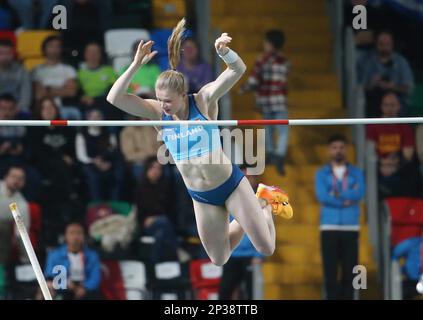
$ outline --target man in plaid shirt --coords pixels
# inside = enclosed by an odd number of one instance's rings
[[[264,44],[264,52],[256,61],[254,68],[245,84],[241,87],[241,92],[252,91],[256,91],[256,101],[258,110],[262,113],[264,119],[288,119],[287,104],[287,76],[290,65],[282,53],[285,38],[283,32],[276,30],[271,30],[266,32]],[[266,164],[271,163],[275,165],[279,173],[284,175],[284,161],[288,144],[288,126],[266,126]],[[277,132],[277,142],[274,141],[274,133]]]

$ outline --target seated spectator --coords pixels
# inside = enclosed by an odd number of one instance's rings
[[[43,55],[46,59],[45,63],[36,67],[33,71],[33,75],[32,75],[35,86],[35,97],[37,101],[41,100],[43,98],[53,98],[60,109],[61,117],[65,119],[81,119],[80,111],[75,107],[76,103],[75,99],[77,92],[77,75],[75,69],[71,66],[61,62],[62,56],[62,42],[60,38],[56,36],[50,36],[43,41],[42,48]]]
[[[140,96],[144,98],[148,98],[155,99],[155,84],[157,79],[161,72],[160,66],[151,61],[150,61],[137,71],[132,79],[128,92]],[[136,54],[140,41],[136,41],[133,45],[132,49],[133,53],[133,57]],[[124,73],[128,69],[129,65],[120,70],[120,75]]]
[[[11,165],[24,165],[24,140],[26,133],[26,127],[6,126],[2,126],[0,129],[0,176],[4,174],[6,169]],[[9,94],[0,95],[0,120],[16,120],[18,109],[17,103],[14,97]]]
[[[29,127],[27,137],[31,152],[31,162],[37,168],[44,179],[44,185],[48,188],[43,192],[48,194],[50,201],[55,202],[61,202],[69,200],[70,197],[75,196],[73,185],[73,172],[75,169],[75,133],[73,128],[69,128],[57,126],[52,126],[48,127]],[[43,98],[40,102],[35,113],[35,117],[42,120],[60,120],[59,109],[53,100],[49,98]]]
[[[10,250],[14,227],[14,220],[9,208],[9,206],[12,202],[16,202],[20,211],[25,226],[29,231],[30,221],[30,217],[29,206],[27,201],[22,194],[21,191],[25,185],[25,172],[22,167],[12,166],[8,170],[2,181],[0,181],[0,269],[4,270],[10,261]],[[16,239],[19,246],[19,260],[22,262],[27,261],[26,252],[20,239]],[[6,288],[0,286],[0,297]],[[0,283],[4,283],[3,279],[0,279]]]
[[[31,97],[31,93],[32,87],[29,75],[22,65],[17,62],[14,58],[14,51],[12,41],[5,39],[0,39],[0,95],[7,93],[12,94],[17,101],[21,111],[28,112],[30,111]]]
[[[154,127],[140,126],[130,126],[123,129],[120,134],[120,140],[121,150],[125,160],[128,162],[131,167],[131,171],[135,180],[138,180],[144,172],[144,163],[146,159],[153,156],[157,156],[157,152],[161,144],[158,140],[158,133]]]
[[[90,108],[99,109],[104,113],[106,119],[122,119],[122,114],[119,109],[109,104],[105,98],[111,86],[118,77],[112,67],[107,65],[103,64],[103,56],[102,47],[96,43],[90,43],[85,47],[84,56],[84,62],[78,71],[78,78],[82,94],[80,101],[85,110],[89,110]]]
[[[110,28],[112,23],[112,0],[62,0],[62,3],[67,9],[68,24],[67,29],[62,31],[65,50],[67,52],[72,52],[70,59],[74,60],[75,64],[82,60],[82,54],[86,45],[91,42],[103,43],[104,32]]]
[[[123,177],[121,156],[119,150],[117,138],[114,134],[110,133],[105,127],[85,127],[76,135],[76,155],[78,160],[82,165],[82,172],[88,187],[88,197],[90,201],[111,200],[119,200],[122,187],[122,181]],[[103,114],[98,110],[94,109],[88,112],[87,120],[103,120]]]
[[[403,281],[403,299],[406,300],[413,299],[418,293],[416,290],[416,286],[422,274],[422,259],[423,237],[421,236],[407,239],[399,243],[393,248],[392,253],[392,259],[399,261],[401,258],[405,258],[405,260],[402,271],[406,278]]]
[[[407,162],[401,163],[401,159],[399,153],[392,153],[379,159],[379,172],[378,183],[379,197],[383,198],[388,197],[402,196],[413,197],[419,197],[423,196],[422,179],[417,167],[413,162]]]
[[[143,175],[139,182],[134,199],[138,209],[138,222],[143,235],[151,236],[156,238],[151,250],[150,262],[153,263],[177,258],[177,240],[171,216],[172,209],[170,200],[171,196],[171,192],[168,182],[164,179],[162,166],[157,160],[157,156],[147,158],[145,162],[145,170]]]
[[[186,77],[188,84],[188,94],[196,93],[205,85],[210,82],[214,80],[213,76],[213,72],[212,68],[210,64],[202,60],[200,56],[199,46],[197,42],[192,38],[188,38],[183,41],[182,47],[182,57],[181,62],[177,69],[180,72]]]
[[[383,31],[377,36],[376,45],[376,49],[364,57],[358,62],[359,68],[358,74],[360,83],[366,88],[367,112],[368,117],[379,117],[379,110],[372,108],[372,106],[379,106],[381,98],[385,91],[393,91],[399,95],[402,105],[401,115],[406,115],[407,111],[405,105],[406,99],[412,92],[414,85],[413,73],[407,60],[400,54],[394,51],[394,42],[393,35],[389,32]]]
[[[79,223],[71,223],[66,226],[65,233],[65,244],[48,253],[44,272],[52,297],[57,299],[72,300],[86,300],[101,299],[99,290],[101,278],[101,264],[98,255],[95,251],[88,248],[85,244],[85,234],[83,226]],[[56,266],[61,266],[65,268],[66,272],[67,282],[63,284],[59,281],[54,281],[55,277],[63,276],[62,270],[58,271]],[[58,288],[57,284],[61,284],[65,286]]]
[[[392,153],[399,153],[405,161],[412,161],[414,156],[415,146],[414,135],[413,128],[408,124],[379,124],[375,125],[367,125],[367,139],[375,143],[378,154],[380,158]],[[401,106],[397,95],[390,91],[383,96],[381,103],[382,116],[385,118],[397,117],[400,111]]]
[[[53,7],[58,4],[59,0],[46,0],[38,1],[38,5],[40,5],[41,12],[38,15],[40,20],[36,21],[34,20],[35,0],[8,0],[9,5],[16,11],[19,17],[21,28],[28,30],[37,29],[50,29],[50,19],[52,15]]]
[[[389,24],[389,21],[386,17],[386,10],[381,6],[377,4],[373,1],[365,0],[349,0],[344,7],[344,13],[345,25],[350,28],[353,24],[354,18],[358,15],[355,13],[353,13],[353,7],[360,5],[366,7],[367,15],[367,29],[364,30],[362,29],[357,30],[353,28],[353,30],[355,37],[355,43],[360,55],[365,53],[369,50],[373,48],[375,40],[375,34],[376,30],[379,30]]]

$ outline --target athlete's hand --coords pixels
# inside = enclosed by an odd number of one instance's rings
[[[134,62],[137,66],[141,66],[146,64],[159,52],[155,51],[151,51],[152,47],[154,43],[153,41],[149,41],[145,43],[144,44],[144,40],[140,40],[142,41],[139,43],[137,51],[134,58]]]
[[[232,40],[232,38],[227,35],[229,34],[225,33],[221,33],[223,34],[215,41],[215,47],[218,54],[222,56],[226,54],[229,50],[227,46]]]

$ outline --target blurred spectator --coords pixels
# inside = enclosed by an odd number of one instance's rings
[[[13,45],[11,41],[6,39],[0,39],[0,95],[2,94],[9,93],[13,95],[18,102],[19,109],[26,112],[30,111],[31,97],[32,86],[29,75],[22,65],[15,61]]]
[[[153,156],[157,156],[157,152],[161,144],[158,140],[158,133],[154,127],[130,126],[123,129],[120,134],[120,144],[122,153],[126,161],[130,164],[133,176],[137,181],[144,172],[144,163],[146,159]],[[147,120],[141,118],[139,120]]]
[[[75,164],[75,133],[73,128],[69,128],[57,126],[52,126],[48,127],[29,127],[27,137],[29,146],[30,146],[33,165],[39,170],[44,179],[44,185],[48,188],[43,192],[47,193],[52,202],[61,202],[69,200],[70,197],[75,196],[73,188],[73,172]],[[51,98],[43,98],[39,103],[35,115],[36,118],[43,120],[60,120],[59,109]]]
[[[223,271],[219,291],[219,299],[222,300],[239,299],[250,300],[254,300],[253,291],[253,270],[254,266],[262,263],[264,256],[257,252],[247,235],[244,236],[238,246],[236,247],[227,263],[223,267]],[[247,167],[243,166],[241,169],[249,181],[255,193],[259,183],[258,176],[252,175],[247,175]],[[235,295],[237,288],[240,294],[236,298]],[[245,286],[245,290],[240,290],[243,285]],[[233,220],[232,215],[230,220]]]
[[[70,18],[69,25],[69,29],[89,31],[90,27],[95,30],[98,28],[102,31],[104,31],[111,28],[113,19],[113,0],[60,0],[62,4],[66,6]],[[89,27],[86,30],[85,27]]]
[[[144,98],[148,98],[155,99],[155,83],[157,79],[161,72],[160,66],[151,61],[150,61],[136,72],[129,87],[128,92],[140,96]],[[133,51],[133,57],[137,51],[138,46],[141,41],[136,41],[133,45],[132,49]],[[120,76],[128,69],[129,65],[124,67],[120,71]]]
[[[355,13],[353,13],[353,7],[360,5],[366,7],[367,15],[367,29],[365,30],[361,29],[357,30],[353,28],[352,29],[354,33],[356,46],[360,53],[365,53],[369,50],[373,48],[375,39],[375,32],[388,25],[389,21],[386,17],[386,11],[382,6],[375,4],[375,1],[363,0],[348,0],[344,8],[344,14],[345,22],[346,26],[352,28],[354,18],[358,15]]]
[[[24,165],[24,140],[26,132],[26,128],[24,127],[10,126],[12,127],[2,126],[0,129],[0,176],[4,174],[6,169],[11,165]],[[0,120],[15,120],[18,112],[18,107],[15,98],[9,94],[0,95]]]
[[[256,91],[256,102],[259,112],[262,112],[264,119],[288,119],[287,103],[287,76],[289,69],[289,63],[282,52],[285,40],[284,32],[277,30],[271,30],[266,33],[264,41],[264,52],[258,59],[255,64],[254,68],[247,81],[242,87],[241,92],[252,90]],[[284,166],[286,152],[288,144],[288,126],[266,126],[266,156],[267,162],[275,164],[278,171],[281,175],[285,175]],[[277,144],[274,143],[274,133],[277,133]]]
[[[200,56],[200,52],[198,43],[192,38],[188,38],[183,41],[182,47],[182,57],[181,62],[177,69],[180,72],[184,75],[188,82],[188,94],[197,93],[202,87],[208,83],[212,82],[214,80],[212,66],[207,62],[202,60]]]
[[[409,161],[413,160],[415,148],[415,144],[413,128],[408,124],[376,124],[376,125],[367,125],[367,139],[375,143],[378,154],[380,158],[392,153],[399,153],[405,161]],[[388,92],[382,98],[381,103],[382,117],[387,118],[397,117],[399,114],[401,106],[398,98],[396,94],[392,92]]]
[[[82,96],[80,102],[83,105],[85,110],[89,110],[91,108],[103,110],[102,111],[106,119],[118,119],[122,118],[121,113],[116,114],[120,110],[119,109],[109,104],[105,98],[111,86],[118,77],[112,67],[107,65],[103,64],[103,49],[98,43],[90,43],[85,47],[84,56],[84,62],[80,67],[78,71],[78,79],[82,92]]]
[[[379,195],[381,198],[398,196],[417,197],[423,196],[422,183],[421,176],[416,165],[412,162],[401,163],[400,153],[392,153],[379,159],[379,170],[378,185]]]
[[[78,223],[71,223],[66,226],[65,235],[65,244],[48,253],[45,269],[44,273],[51,293],[55,299],[74,300],[87,300],[100,299],[100,295],[99,291],[101,276],[101,266],[99,258],[96,252],[88,248],[85,244],[85,238],[84,229],[82,225]],[[60,283],[60,281],[54,281],[55,276],[63,276],[62,271],[57,271],[57,266],[61,266],[65,268],[67,281],[65,288],[55,288],[54,284]]]
[[[138,209],[138,222],[141,229],[141,234],[154,237],[155,241],[152,247],[150,257],[150,262],[155,263],[161,261],[177,259],[177,255],[178,241],[175,232],[171,216],[172,210],[171,192],[170,185],[163,175],[163,167],[158,161],[156,156],[146,158],[144,172],[139,182],[135,195],[135,199]]]
[[[353,276],[353,269],[358,263],[358,243],[360,218],[360,209],[359,204],[365,193],[364,176],[363,171],[347,162],[347,139],[341,135],[330,136],[328,147],[330,162],[318,171],[315,178],[315,190],[318,201],[322,204],[320,219],[321,244],[324,280],[324,298],[329,300],[336,299],[354,299]],[[341,273],[340,282],[338,276],[339,266]]]
[[[118,141],[116,136],[108,131],[106,127],[85,127],[76,135],[76,155],[78,160],[82,165],[82,172],[88,187],[88,197],[90,201],[111,200],[119,200],[122,188],[123,172],[121,156],[119,152]],[[98,110],[94,109],[88,112],[87,120],[103,120],[103,114]]]
[[[399,243],[393,248],[392,255],[392,259],[396,260],[400,260],[401,258],[405,258],[405,262],[402,271],[405,276],[405,279],[403,279],[403,299],[408,300],[414,298],[418,293],[416,290],[416,286],[422,274],[423,266],[422,262],[423,256],[423,233],[422,236],[409,238]]]
[[[87,44],[94,41],[103,45],[104,32],[110,28],[112,23],[112,0],[61,0],[62,4],[66,6],[68,21],[67,29],[62,31],[65,51],[72,54],[70,58],[74,60],[75,64],[80,60],[82,60],[81,54]]]
[[[402,106],[402,115],[406,115],[407,111],[405,105],[407,97],[411,94],[414,87],[414,83],[413,74],[409,64],[405,57],[394,51],[394,40],[393,36],[390,32],[384,31],[378,34],[376,41],[376,49],[364,57],[358,62],[359,68],[359,82],[366,88],[367,108],[367,117],[379,117],[379,110],[372,109],[372,106],[379,106],[382,95],[387,91],[394,91],[399,95]]]
[[[35,84],[35,98],[38,101],[45,97],[55,99],[56,104],[59,106],[61,115],[64,119],[81,119],[81,115],[78,109],[72,105],[76,104],[75,98],[77,93],[77,75],[75,69],[71,66],[61,62],[62,56],[62,42],[60,38],[56,36],[50,36],[43,41],[42,48],[43,55],[46,59],[45,63],[36,67],[33,72],[33,80]]]
[[[50,29],[50,19],[52,15],[53,7],[58,4],[59,0],[43,0],[39,1],[33,0],[8,0],[9,5],[16,11],[19,17],[20,23],[22,28],[27,30],[38,29]],[[35,4],[37,1],[40,11],[40,13],[36,16],[40,17],[38,21],[34,21]]]
[[[25,226],[29,231],[30,221],[30,215],[28,202],[24,197],[21,192],[25,184],[25,172],[22,167],[15,166],[11,166],[8,170],[2,181],[0,181],[0,269],[5,268],[10,261],[10,251],[14,227],[14,220],[9,208],[10,203],[16,202],[20,211]],[[26,252],[20,239],[18,239],[20,260],[22,262],[27,260],[26,256]],[[2,292],[4,293],[4,288],[0,288],[0,297]],[[3,279],[0,279],[0,283],[4,283]]]

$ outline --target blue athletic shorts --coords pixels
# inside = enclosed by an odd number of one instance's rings
[[[219,186],[214,189],[207,191],[202,192],[198,191],[194,191],[189,189],[187,189],[191,197],[195,200],[199,202],[219,206],[224,206],[227,199],[236,188],[244,176],[243,172],[239,168],[236,164],[232,164],[232,173],[228,180]]]

